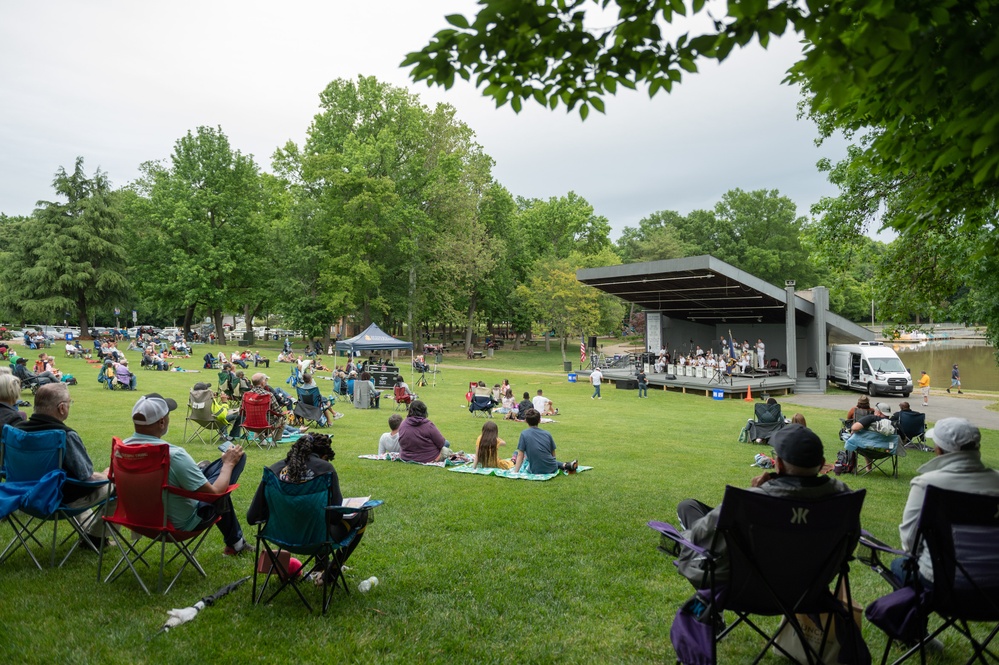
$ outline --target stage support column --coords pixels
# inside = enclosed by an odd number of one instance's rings
[[[796,339],[796,317],[795,294],[795,280],[785,280],[786,304],[786,354],[787,376],[796,382],[797,378],[797,371],[796,362],[797,358]]]
[[[820,387],[824,391],[828,381],[826,357],[828,345],[826,317],[828,311],[829,301],[828,288],[821,286],[813,287],[813,301],[815,309],[815,317],[813,323],[814,331],[812,344],[816,354],[816,372]]]

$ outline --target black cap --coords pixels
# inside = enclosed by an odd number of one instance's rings
[[[198,382],[193,385],[192,390],[203,390],[211,388],[211,384],[207,382]]]
[[[779,458],[792,465],[804,468],[810,468],[820,466],[824,460],[823,444],[817,435],[809,428],[796,424],[786,425],[770,437],[770,442]]]

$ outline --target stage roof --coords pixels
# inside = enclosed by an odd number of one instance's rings
[[[669,317],[688,320],[706,325],[735,324],[779,324],[785,322],[786,291],[718,259],[705,255],[692,257],[578,270],[577,277],[579,281],[652,311],[658,311]],[[845,343],[863,339],[873,339],[873,333],[829,311],[826,315],[830,343]],[[809,325],[815,317],[815,305],[809,300],[795,294],[796,321],[800,325]]]

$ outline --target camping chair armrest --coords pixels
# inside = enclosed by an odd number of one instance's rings
[[[64,484],[82,488],[96,489],[110,484],[112,482],[108,479],[98,480],[89,480],[83,481],[74,479],[67,477],[64,482]]]
[[[166,486],[165,489],[172,494],[208,503],[212,503],[232,493],[240,485],[236,484],[230,484],[226,490],[220,494],[214,494],[206,492],[192,491],[173,486]]]
[[[904,557],[910,557],[911,555],[904,551],[893,548],[886,544],[876,538],[866,530],[861,530],[861,535],[858,543],[875,551],[879,551]]]
[[[661,533],[663,541],[668,540],[676,544],[668,549],[662,541],[659,549],[670,555],[675,556],[679,555],[680,549],[685,548],[689,549],[709,559],[715,559],[714,554],[707,549],[699,546],[688,540],[686,540],[674,526],[668,523],[656,521],[648,521],[647,526]]]
[[[384,500],[369,500],[360,507],[334,506],[327,506],[326,509],[327,513],[330,514],[345,516],[360,512],[369,512],[375,508],[383,504]]]

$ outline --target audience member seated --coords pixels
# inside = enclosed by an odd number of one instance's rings
[[[328,423],[340,418],[344,415],[335,411],[332,407],[331,401],[327,398],[322,396],[320,391],[321,408],[326,416]],[[309,390],[313,388],[319,389],[311,373],[302,373],[302,381],[299,388],[303,390]]]
[[[51,383],[58,383],[59,379],[50,372],[46,371],[36,374],[28,370],[26,366],[27,359],[22,356],[17,358],[13,372],[20,380],[23,386],[34,384],[41,386]]]
[[[403,421],[402,415],[396,414],[392,414],[388,419],[388,423],[390,431],[382,434],[379,440],[378,449],[378,454],[383,455],[390,452],[401,452],[398,439],[400,426]]]
[[[184,448],[171,444],[163,439],[169,430],[171,412],[178,408],[175,401],[152,392],[140,398],[133,407],[132,416],[135,435],[124,440],[124,445],[156,443],[170,445],[169,484],[182,489],[216,495],[225,493],[230,484],[236,484],[246,464],[246,456],[241,446],[235,445],[227,449],[219,459],[207,464],[198,465]],[[255,549],[244,538],[236,513],[228,496],[213,503],[205,503],[170,493],[166,493],[166,514],[175,528],[186,531],[200,530],[214,523],[223,536],[225,545],[223,556],[236,556]]]
[[[528,391],[523,392],[523,398],[517,408],[517,419],[523,422],[524,417],[528,410],[534,408],[533,402]]]
[[[269,367],[269,359],[261,355],[259,351],[255,351],[253,355],[254,366],[256,367],[262,364],[266,365],[264,367]]]
[[[123,358],[119,363],[113,363],[115,378],[116,382],[130,390],[135,390],[137,382],[135,375],[129,370],[127,359]]]
[[[65,347],[66,357],[82,357],[84,354],[83,349],[77,344],[67,341]]]
[[[919,467],[917,474],[910,482],[910,490],[899,529],[903,551],[912,553],[920,514],[923,506],[926,488],[930,486],[970,493],[999,496],[999,471],[986,467],[982,461],[980,448],[981,438],[980,430],[965,418],[943,418],[925,433],[934,443],[934,458]],[[930,554],[926,546],[921,546],[918,556],[920,578],[931,586],[933,581],[933,567]],[[903,567],[904,557],[892,561],[891,570],[900,582],[906,582],[908,574]]]
[[[533,407],[543,416],[558,415],[558,411],[554,406],[551,400],[544,396],[542,389],[538,389],[536,395],[532,400]]]
[[[16,408],[20,399],[21,387],[20,380],[11,373],[0,374],[0,429],[7,424],[13,425],[16,423],[26,420],[25,414]]]
[[[856,405],[850,408],[845,419],[848,421],[854,421],[864,416],[869,415],[872,413],[870,402],[868,396],[864,395],[859,397]],[[859,414],[856,413],[859,408],[863,412]]]
[[[107,479],[108,471],[96,472],[90,457],[78,433],[66,425],[72,404],[67,386],[56,382],[43,385],[37,390],[32,416],[25,421],[14,421],[11,426],[27,432],[58,430],[64,431],[66,435],[65,448],[62,458],[62,467],[68,478],[81,481],[98,481]],[[71,508],[90,506],[108,494],[109,487],[105,485],[96,489],[63,484],[63,501]],[[74,518],[78,524],[87,526],[87,532],[92,542],[98,547],[102,546],[103,523],[89,510]]]
[[[504,414],[504,419],[508,419],[515,420],[517,416],[517,409],[518,409],[516,400],[511,389],[508,388],[505,393],[501,397],[499,401],[500,405],[496,410],[497,413]]]
[[[400,426],[398,440],[402,460],[428,463],[444,461],[451,453],[448,442],[433,423],[428,418],[427,406],[420,400],[414,400],[410,406],[408,415]]]
[[[275,463],[268,467],[282,483],[303,483],[323,475],[331,475],[331,487],[330,506],[341,506],[343,499],[337,473],[331,462],[335,457],[329,436],[319,433],[309,433],[291,445],[286,458]],[[333,540],[339,542],[352,530],[357,530],[357,534],[349,544],[339,552],[341,565],[346,561],[362,539],[368,516],[368,512],[358,511],[351,516],[329,520],[329,534]],[[269,512],[264,492],[264,484],[260,483],[247,513],[247,520],[252,524],[263,522],[269,518]],[[331,584],[334,578],[328,569],[329,555],[319,554],[316,560],[316,566],[310,577],[317,585]]]
[[[505,441],[498,437],[498,428],[495,422],[487,421],[483,426],[482,431],[476,441],[476,449],[475,466],[481,468],[496,468],[507,470],[513,468],[514,464],[510,459],[499,459],[498,454],[498,447],[505,445]]]
[[[849,491],[846,485],[833,477],[819,474],[825,462],[822,441],[811,430],[799,425],[791,424],[774,433],[770,440],[775,452],[776,470],[754,477],[750,482],[751,490],[777,497],[791,497],[801,499],[816,499]],[[709,549],[722,559],[715,561],[716,583],[723,583],[728,580],[730,570],[723,540],[715,538],[721,506],[713,508],[695,499],[686,499],[677,505],[677,513],[683,533],[683,538],[702,548]],[[685,548],[676,564],[680,573],[697,589],[709,588],[703,556],[691,549]]]
[[[534,474],[550,474],[562,470],[569,474],[577,472],[578,463],[576,459],[568,463],[559,462],[555,457],[556,444],[551,434],[539,428],[541,414],[534,408],[527,410],[525,417],[528,427],[521,432],[518,444],[516,463],[513,470],[520,473],[526,460],[528,464],[528,472]]]

